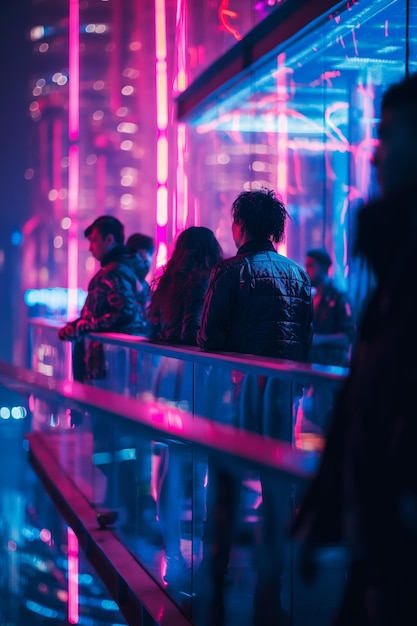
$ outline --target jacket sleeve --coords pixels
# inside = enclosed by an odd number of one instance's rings
[[[103,279],[100,286],[102,290],[105,301],[105,313],[96,317],[92,316],[89,320],[89,331],[107,332],[124,326],[134,321],[137,316],[137,309],[138,305],[136,295],[131,283],[116,272],[109,272]]]
[[[200,322],[204,300],[208,285],[208,278],[189,289],[186,295],[181,331],[181,342],[190,345],[196,345],[196,341],[197,333],[200,327]]]
[[[234,274],[229,267],[220,266],[213,269],[211,273],[207,292],[203,306],[200,329],[197,334],[197,345],[205,351],[223,351],[227,350],[227,345],[228,337],[231,325],[231,314],[233,310],[233,305],[236,293],[233,280]]]

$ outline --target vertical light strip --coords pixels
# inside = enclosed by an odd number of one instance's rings
[[[47,198],[50,188],[50,183],[48,175],[48,148],[49,144],[48,133],[48,124],[46,120],[41,120],[39,124],[39,161],[40,183],[42,195]]]
[[[287,110],[287,99],[286,70],[285,65],[286,57],[285,53],[280,53],[277,59],[277,126],[277,190],[286,207],[287,205],[288,167],[288,122],[286,108]],[[285,241],[279,245],[278,250],[280,254],[287,255],[287,246]]]
[[[177,211],[176,228],[179,230],[183,230],[186,226],[188,215],[188,180],[185,171],[186,136],[186,129],[184,124],[178,124],[177,133],[177,173],[176,177]]]
[[[123,2],[111,2],[111,21],[112,43],[112,48],[110,54],[109,76],[110,92],[110,109],[114,115],[121,105],[121,93],[120,89],[121,69],[122,30],[122,18]]]
[[[158,177],[158,184],[156,202],[157,206],[156,219],[156,238],[157,248],[156,263],[157,267],[165,263],[167,254],[167,232],[168,210],[168,194],[167,181],[169,160],[168,155],[169,148],[167,135],[168,115],[167,57],[166,22],[166,9],[165,0],[155,0],[155,43],[156,51],[156,85],[157,129],[158,134],[157,143],[157,161],[156,165]]]
[[[70,142],[74,142],[78,141],[79,135],[79,0],[69,0],[69,138]]]
[[[62,146],[63,126],[62,119],[56,118],[53,123],[53,148],[52,161],[53,183],[53,188],[57,191],[57,196],[54,201],[55,211],[55,217],[61,220],[62,218],[62,196],[61,196],[63,184],[62,183]]]
[[[107,159],[103,149],[103,153],[98,151],[96,165],[96,206],[102,214],[106,205],[106,179],[107,163]]]
[[[79,564],[79,555],[78,540],[73,530],[69,527],[67,527],[68,557],[68,622],[72,624],[77,624],[79,620],[79,591],[78,586]]]
[[[72,222],[68,231],[68,296],[67,313],[69,318],[75,317],[78,313],[77,293],[78,289],[78,224],[77,217],[79,202],[79,76],[79,54],[80,50],[79,39],[79,0],[69,0],[69,141],[70,145],[69,150],[68,216]]]

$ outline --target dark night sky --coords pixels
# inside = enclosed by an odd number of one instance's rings
[[[0,231],[0,241],[3,245],[4,238],[10,230],[19,224],[26,214],[27,208],[23,173],[26,166],[26,137],[28,122],[27,110],[28,104],[28,54],[29,44],[27,38],[27,28],[28,0],[0,0],[0,23],[1,27],[0,50],[0,75],[1,79],[0,94]]]
[[[27,166],[28,94],[28,79],[29,45],[27,37],[28,0],[0,0],[0,173],[0,252],[2,261],[0,265],[0,359],[11,360],[13,352],[12,338],[15,331],[16,307],[23,306],[19,299],[20,291],[19,281],[20,273],[20,249],[11,243],[11,236],[14,231],[20,229],[29,214],[27,191],[23,172]]]

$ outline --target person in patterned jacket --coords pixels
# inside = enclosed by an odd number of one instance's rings
[[[139,304],[139,290],[136,272],[137,260],[136,252],[124,245],[124,226],[117,218],[105,215],[97,218],[83,233],[89,242],[89,249],[95,259],[100,262],[101,267],[89,282],[87,296],[79,318],[69,322],[58,331],[59,339],[73,342],[73,372],[75,380],[101,387],[107,386],[106,373],[106,363],[102,343],[84,336],[91,332],[116,332],[142,335],[146,329],[143,311]],[[104,501],[100,504],[101,508],[112,510],[118,514],[119,509],[125,511],[126,523],[136,518],[139,502],[137,492],[139,475],[150,484],[147,458],[143,455],[133,429],[127,425],[118,424],[117,435],[113,423],[104,421],[101,414],[92,411],[89,415],[72,408],[71,413],[72,424],[80,424],[86,416],[90,419],[93,436],[93,463],[97,465],[106,478]],[[119,462],[116,473],[114,462],[126,448],[135,450],[134,458]],[[103,455],[110,460],[102,461]]]
[[[132,252],[124,246],[124,226],[118,219],[112,216],[105,215],[97,218],[83,233],[90,243],[89,249],[94,258],[100,262],[101,268],[93,277],[88,286],[88,294],[79,318],[66,324],[57,332],[60,340],[75,341],[73,367],[74,379],[78,381],[104,379],[106,375],[102,344],[91,339],[84,345],[83,337],[90,332],[117,332],[133,334],[141,334],[145,328],[138,302],[138,294],[137,279],[134,267],[136,259]]]

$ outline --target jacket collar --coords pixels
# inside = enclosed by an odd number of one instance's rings
[[[113,248],[105,255],[101,261],[101,267],[104,267],[111,263],[115,261],[122,261],[127,251],[127,249],[124,245],[120,245]]]
[[[271,241],[264,239],[254,239],[249,241],[248,241],[239,248],[237,252],[237,255],[250,253],[254,252],[269,251],[276,251]]]

